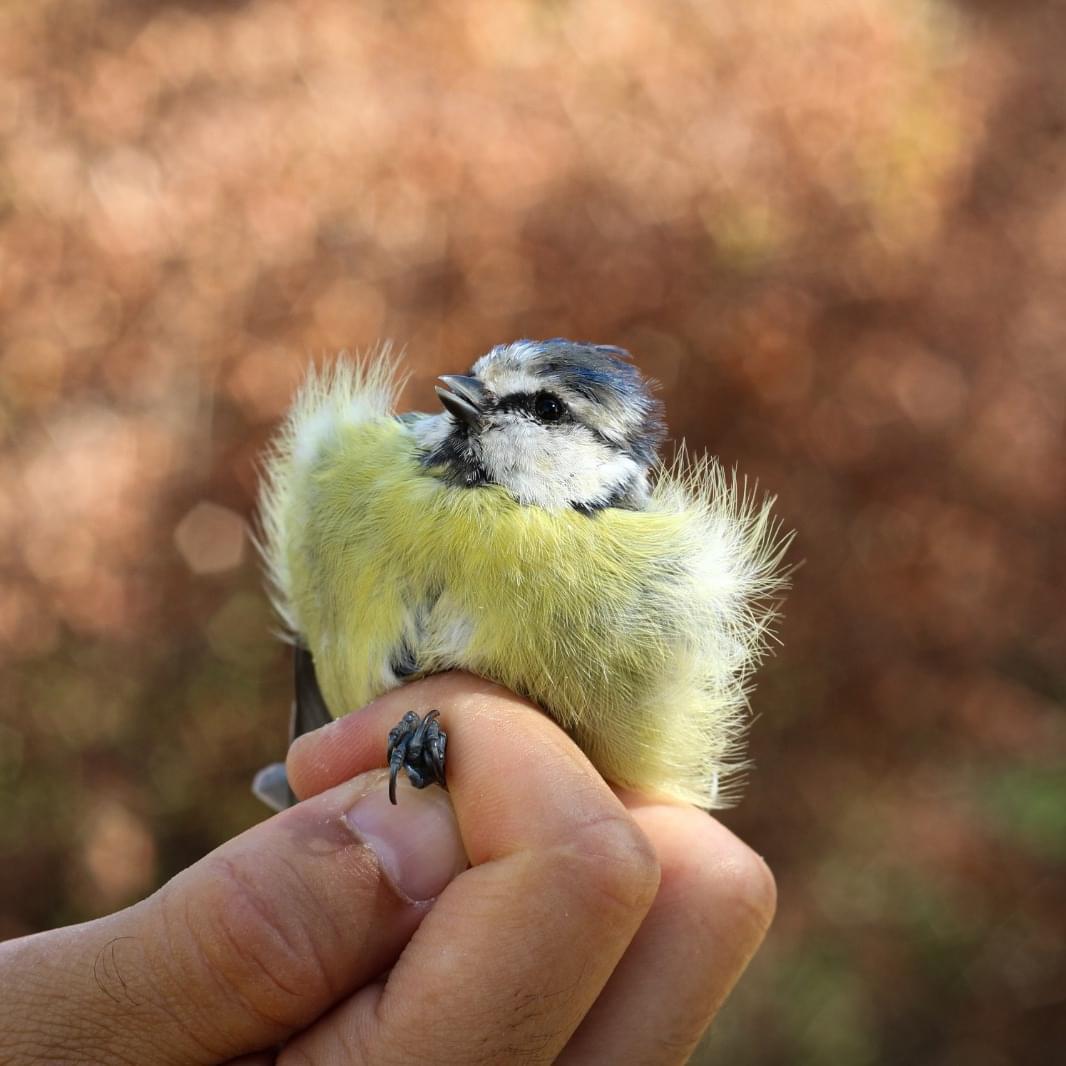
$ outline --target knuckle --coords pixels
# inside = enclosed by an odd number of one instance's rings
[[[661,873],[658,857],[646,835],[626,813],[607,817],[582,827],[571,846],[571,853],[577,856],[581,864],[583,881],[593,893],[622,911],[642,915],[650,908],[658,891]]]
[[[264,891],[264,884],[276,884],[281,872],[276,870],[253,877],[238,864],[221,857],[210,860],[207,892],[197,898],[195,913],[186,900],[179,918],[190,938],[197,954],[211,972],[215,984],[256,1019],[284,1026],[301,1016],[305,1002],[331,992],[329,975],[322,963],[300,901],[302,886],[285,886],[274,892]]]

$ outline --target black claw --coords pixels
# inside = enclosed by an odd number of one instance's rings
[[[445,757],[447,734],[439,727],[439,711],[433,709],[422,719],[414,712],[407,712],[398,725],[391,730],[388,736],[387,755],[389,767],[389,797],[392,804],[396,804],[396,780],[401,767],[406,769],[411,784],[419,789],[435,783],[446,788],[445,769]]]

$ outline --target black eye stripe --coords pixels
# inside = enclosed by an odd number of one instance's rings
[[[553,393],[542,392],[533,393],[517,393],[500,398],[495,405],[496,410],[502,412],[515,412],[525,415],[538,421],[550,424],[565,420],[569,414],[569,408],[565,402]],[[543,406],[546,397],[558,405],[559,413],[557,417],[545,417]],[[542,409],[538,413],[538,402]]]
[[[532,413],[536,393],[515,393],[499,399],[496,404],[496,409],[502,412],[518,411],[519,412]]]

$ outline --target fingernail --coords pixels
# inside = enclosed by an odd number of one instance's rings
[[[372,789],[344,816],[350,828],[376,855],[383,871],[398,891],[412,901],[424,901],[436,897],[468,864],[451,801],[447,793],[437,786],[417,791],[401,780],[397,806],[389,802],[386,783],[383,778],[382,787]]]

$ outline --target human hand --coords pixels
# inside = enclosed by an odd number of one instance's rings
[[[713,819],[691,808],[613,793],[565,734],[526,702],[484,681],[454,673],[411,684],[295,743],[288,758],[289,779],[304,801],[223,845],[142,902],[112,917],[0,944],[0,1059],[6,1063],[41,1062],[280,1064],[447,1062],[677,1063],[685,1060],[760,942],[775,907],[772,877],[760,859]],[[409,708],[439,708],[448,734],[449,791],[401,789],[398,807],[388,807],[381,756],[389,727]]]

